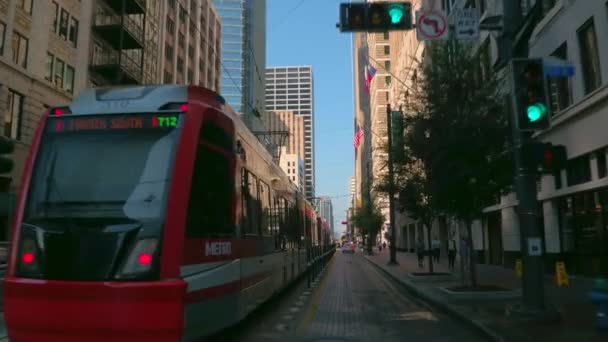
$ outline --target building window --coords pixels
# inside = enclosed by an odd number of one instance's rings
[[[6,26],[4,23],[0,22],[0,55],[3,55],[4,49],[5,36]]]
[[[184,65],[183,64],[183,60],[179,57],[177,57],[177,71],[181,73],[183,72]]]
[[[390,72],[391,66],[391,62],[389,61],[384,61],[384,67],[385,71]]]
[[[384,54],[386,55],[390,55],[390,47],[389,45],[385,45],[384,48]]]
[[[383,34],[383,38],[384,40],[388,40],[389,38],[389,32],[384,32]]]
[[[47,52],[46,69],[45,79],[52,82],[53,78],[53,77],[54,55],[50,53]]]
[[[64,85],[64,90],[71,94],[73,93],[74,87],[74,79],[75,69],[68,65],[66,67]]]
[[[72,44],[74,48],[77,48],[78,30],[79,24],[78,20],[73,17],[70,18],[69,35],[69,40]]]
[[[581,56],[581,60],[585,90],[585,94],[588,94],[598,88],[601,84],[601,73],[598,47],[593,18],[590,18],[578,31],[578,36]]]
[[[169,32],[169,34],[173,35],[175,26],[173,20],[167,16],[166,27],[167,32]]]
[[[52,27],[52,31],[53,33],[57,33],[58,26],[59,10],[59,5],[56,3],[58,2],[53,1],[52,4],[52,12],[53,18]]]
[[[185,8],[181,6],[180,5],[179,13],[179,17],[181,21],[186,21],[187,17],[187,12]]]
[[[69,14],[65,9],[61,9],[61,13],[59,27],[59,36],[67,40],[68,32],[68,28]]]
[[[12,41],[13,57],[12,59],[14,63],[23,67],[23,68],[27,68],[28,46],[28,39],[23,36],[14,30]]]
[[[600,179],[606,177],[608,172],[607,171],[606,156],[606,152],[607,152],[605,148],[603,148],[596,152],[596,158],[598,177]]]
[[[21,123],[23,115],[23,105],[24,97],[20,94],[9,88],[8,94],[7,109],[5,116],[5,124],[4,135],[8,137],[13,139],[20,140],[21,136]]]
[[[187,74],[187,82],[189,83],[193,83],[194,79],[194,74],[192,70],[193,69],[188,69]]]
[[[556,114],[572,104],[572,94],[571,79],[566,77],[561,77],[557,78],[548,78],[551,107],[551,113]],[[567,43],[564,43],[551,55],[562,60],[568,60],[567,47]]]
[[[61,59],[57,58],[55,60],[55,69],[54,82],[57,87],[62,88],[63,86],[64,76],[65,64]]]
[[[166,59],[173,61],[173,55],[174,51],[172,46],[168,45],[166,45],[165,48],[165,55]]]
[[[183,33],[179,32],[178,33],[178,45],[183,48],[185,45],[185,35]]]
[[[164,83],[172,83],[173,81],[173,77],[171,73],[167,71],[165,71],[164,74]]]
[[[192,59],[194,58],[194,47],[191,45],[189,45],[188,52],[189,57]]]
[[[590,155],[588,154],[567,161],[567,182],[568,186],[572,186],[583,183],[591,181]]]
[[[32,0],[17,0],[17,7],[21,9],[26,12],[26,13],[31,15],[32,14],[33,4]]]

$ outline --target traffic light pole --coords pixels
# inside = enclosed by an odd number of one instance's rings
[[[539,243],[542,239],[540,228],[536,219],[537,206],[536,171],[533,165],[529,165],[528,158],[524,158],[521,147],[530,139],[530,134],[520,131],[517,124],[518,116],[515,95],[515,85],[512,81],[512,102],[511,106],[514,159],[516,171],[516,189],[518,201],[518,213],[520,229],[523,270],[522,281],[522,304],[521,313],[525,315],[540,313],[545,311],[544,274],[542,254],[542,247]],[[513,38],[518,22],[518,13],[517,2],[512,0],[503,0],[504,20],[504,33],[503,38],[507,48],[504,49],[506,61],[511,61],[513,57]],[[541,247],[537,251],[536,247]]]
[[[394,201],[395,193],[394,170],[393,162],[392,133],[391,115],[392,111],[389,103],[387,106],[387,128],[388,150],[388,167],[389,187],[388,191],[389,203],[389,217],[390,239],[390,243],[389,247],[390,253],[390,258],[389,265],[398,265],[396,258],[396,241],[395,222]]]

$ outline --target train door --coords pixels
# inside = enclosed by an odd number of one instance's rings
[[[183,277],[188,284],[188,293],[185,311],[185,337],[190,338],[209,333],[209,329],[221,328],[232,324],[238,317],[238,288],[233,285],[239,283],[239,267],[232,262],[236,248],[222,248],[232,244],[236,235],[235,200],[235,155],[233,146],[234,136],[233,122],[218,112],[207,111],[204,115],[199,135],[191,184],[185,233],[185,268],[191,270]]]

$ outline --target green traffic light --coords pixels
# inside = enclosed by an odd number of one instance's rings
[[[389,7],[389,15],[391,19],[391,24],[396,24],[400,23],[404,16],[404,9],[403,5],[398,4],[394,4]]]
[[[527,107],[527,115],[530,121],[531,122],[535,122],[537,121],[547,114],[547,109],[545,105],[541,103],[536,103]]]

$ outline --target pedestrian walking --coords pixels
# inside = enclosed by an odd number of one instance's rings
[[[436,235],[431,242],[433,258],[435,262],[439,262],[440,256],[440,251],[441,245],[439,240]]]
[[[424,266],[424,262],[425,246],[423,241],[422,238],[419,238],[419,239],[416,246],[418,261],[418,266],[419,268],[423,268]]]
[[[464,266],[464,268],[467,268],[469,257],[469,248],[467,239],[463,236],[461,239],[460,244],[460,250],[461,262]]]
[[[448,242],[448,249],[449,269],[454,272],[454,267],[457,250],[457,246],[456,248],[457,243],[453,232],[452,236]]]

